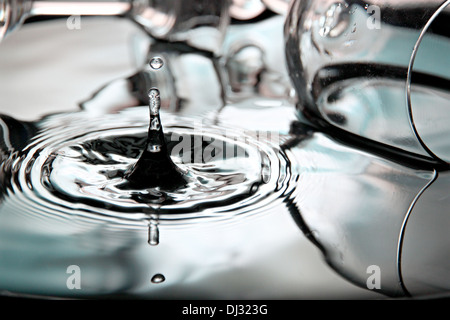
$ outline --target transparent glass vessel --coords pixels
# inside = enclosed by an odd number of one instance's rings
[[[299,184],[297,201],[303,222],[309,227],[330,266],[351,281],[366,287],[369,265],[381,267],[382,279],[381,290],[392,296],[434,294],[447,293],[450,281],[447,254],[450,243],[447,230],[449,224],[448,205],[450,146],[450,57],[448,53],[450,48],[449,27],[450,1],[394,0],[352,1],[348,0],[294,0],[285,24],[286,55],[290,75],[298,95],[297,114],[302,124],[308,123],[338,141],[384,159],[394,159],[410,171],[407,177],[395,172],[394,166],[381,166],[389,169],[378,177],[382,170],[360,159],[351,164],[339,165],[339,159],[351,159],[350,154],[345,152],[342,157],[332,156],[330,170],[322,164],[315,164],[309,181],[304,179],[309,173],[303,174],[303,183]],[[303,144],[295,151],[297,159],[308,158],[307,145]],[[308,187],[321,182],[319,197],[314,201]],[[347,176],[341,174],[359,167],[359,171]],[[368,180],[353,188],[361,178]],[[317,205],[327,199],[327,204]]]
[[[377,146],[389,146],[388,150],[424,160],[448,163],[450,159],[449,123],[450,119],[450,59],[449,18],[450,10],[449,1],[435,0],[430,1],[416,0],[403,1],[389,0],[365,1],[304,0],[293,2],[285,25],[286,53],[291,76],[299,96],[298,110],[308,119],[318,125]]]
[[[214,1],[200,0],[185,1],[173,0],[162,1],[158,0],[129,0],[104,1],[100,0],[94,1],[52,1],[30,0],[0,0],[0,40],[19,26],[30,16],[45,15],[120,15],[129,17],[140,25],[152,36],[159,39],[184,42],[196,48],[208,51],[218,52],[224,33],[229,21],[228,9],[229,5],[227,0]]]

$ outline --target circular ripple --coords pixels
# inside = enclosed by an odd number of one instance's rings
[[[46,215],[77,215],[92,219],[109,220],[132,226],[148,225],[149,220],[157,218],[159,224],[186,224],[195,219],[224,220],[239,215],[248,215],[263,211],[282,199],[289,186],[289,164],[284,154],[278,147],[278,140],[267,134],[260,135],[206,124],[197,119],[177,117],[169,114],[162,115],[168,149],[173,160],[185,173],[188,183],[184,186],[171,191],[158,188],[124,190],[118,187],[124,182],[124,176],[137,160],[145,144],[148,126],[148,107],[126,109],[120,113],[94,117],[86,112],[56,115],[46,118],[38,124],[40,131],[15,164],[18,168],[12,183],[14,192],[23,194],[27,204],[22,200],[22,205],[34,207],[33,211]]]

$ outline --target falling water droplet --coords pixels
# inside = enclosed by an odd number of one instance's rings
[[[152,58],[149,64],[152,69],[157,70],[163,67],[164,63],[162,59],[163,58],[157,57],[153,57],[155,58]]]
[[[151,282],[157,284],[161,283],[165,281],[165,279],[164,275],[160,274],[156,274],[152,277]]]
[[[151,246],[155,246],[159,244],[159,229],[157,223],[152,222],[149,226],[148,237],[148,242]]]

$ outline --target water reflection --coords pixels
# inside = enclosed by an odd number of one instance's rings
[[[434,172],[430,170],[411,168],[336,142],[332,137],[315,132],[297,141],[296,145],[289,144],[288,150],[297,161],[293,170],[299,174],[298,185],[290,197],[298,210],[302,223],[307,226],[306,232],[323,250],[328,263],[341,274],[351,281],[365,288],[368,276],[367,269],[370,265],[378,265],[382,271],[382,284],[381,291],[391,295],[404,295],[405,293],[401,285],[397,262],[398,242],[404,219],[417,194],[434,178]],[[305,132],[305,127],[299,129]]]

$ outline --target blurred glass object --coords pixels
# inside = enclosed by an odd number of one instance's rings
[[[18,27],[28,18],[32,16],[47,15],[121,15],[126,13],[131,9],[132,5],[129,1],[103,1],[101,0],[93,2],[89,1],[52,1],[30,0],[0,0],[0,41],[7,35],[13,31]]]
[[[212,1],[202,0],[190,0],[189,2],[176,0],[164,1],[137,0],[129,1],[124,0],[108,1],[76,1],[0,0],[0,40],[31,16],[44,15],[121,15],[129,17],[140,25],[152,36],[159,39],[184,42],[193,47],[213,52],[218,52],[227,26],[229,22],[229,4],[227,0]]]
[[[134,0],[131,12],[131,17],[145,28],[153,37],[170,41],[182,41],[193,47],[217,53],[220,48],[225,32],[229,22],[229,4],[227,0],[210,1],[208,0],[192,0],[188,1],[172,0]]]
[[[290,73],[299,97],[298,111],[310,121],[321,127],[329,127],[377,142],[377,146],[387,145],[406,154],[412,155],[418,159],[450,162],[449,126],[450,116],[450,59],[448,53],[450,45],[449,30],[449,1],[436,0],[428,1],[419,0],[399,1],[390,0],[368,1],[320,0],[294,0],[285,25],[286,52]]]
[[[275,16],[260,22],[246,25],[230,26],[227,31],[222,48],[223,57],[216,57],[200,52],[186,50],[175,43],[162,42],[141,36],[134,38],[132,49],[136,66],[140,70],[130,77],[115,80],[100,89],[88,100],[82,103],[83,108],[95,113],[111,113],[130,107],[146,104],[148,87],[157,87],[161,89],[162,109],[186,115],[198,115],[217,111],[230,106],[226,103],[238,103],[241,107],[252,106],[259,110],[263,106],[272,106],[280,104],[292,104],[290,95],[293,91],[287,71],[284,54],[282,36],[283,16]],[[164,70],[152,71],[147,64],[154,57],[162,57],[166,63]],[[208,83],[208,90],[199,90],[204,83]]]
[[[235,92],[240,92],[248,90],[253,91],[257,87],[259,80],[258,80],[265,67],[264,52],[257,44],[247,43],[237,47],[232,51],[226,65],[228,72],[231,89]]]
[[[82,108],[93,114],[115,113],[123,109],[148,104],[148,88],[157,87],[161,93],[161,109],[184,115],[199,115],[213,110],[217,110],[224,106],[221,77],[216,66],[216,58],[207,56],[198,52],[186,52],[180,51],[175,47],[157,42],[153,42],[148,49],[146,62],[156,57],[164,60],[164,67],[159,70],[154,70],[147,64],[140,67],[138,72],[127,78],[114,80],[98,90],[91,98],[81,104]],[[204,82],[208,83],[208,90],[198,90]]]
[[[227,101],[231,103],[240,102],[253,98],[276,99],[281,99],[289,101],[292,105],[292,95],[293,90],[289,76],[284,51],[284,45],[282,32],[284,21],[284,16],[276,15],[267,19],[249,24],[239,25],[231,25],[228,29],[223,46],[223,56],[221,61],[225,71],[225,78],[224,83],[228,86],[225,88]]]

